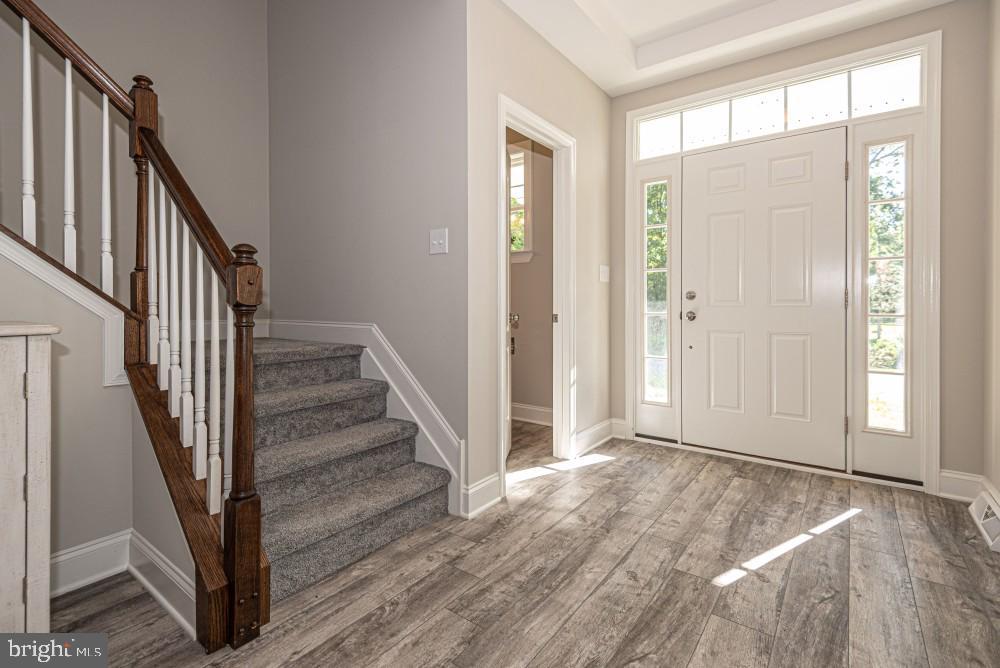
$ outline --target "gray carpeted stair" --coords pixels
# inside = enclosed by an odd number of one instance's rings
[[[416,424],[385,417],[387,385],[381,381],[360,378],[360,346],[263,338],[254,340],[256,480],[263,507],[263,542],[271,563],[271,596],[276,601],[304,588],[395,539],[447,513],[447,486],[451,476],[444,470],[414,461]]]

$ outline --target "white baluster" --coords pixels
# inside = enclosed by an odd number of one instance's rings
[[[170,417],[180,417],[181,401],[181,374],[179,278],[178,235],[178,229],[176,205],[171,201],[170,206],[170,226],[171,230],[170,239],[170,284],[169,309],[170,313],[169,334],[169,346],[170,362],[168,390]]]
[[[194,446],[194,406],[192,376],[191,322],[190,253],[190,233],[187,225],[182,218],[181,225],[182,251],[181,256],[181,364],[182,381],[181,390],[181,442],[186,447]]]
[[[226,309],[227,313],[227,333],[225,363],[225,407],[224,414],[225,418],[224,447],[223,463],[224,467],[224,496],[228,494],[231,489],[232,469],[232,458],[234,399],[235,390],[234,375],[234,366],[235,317],[233,310],[227,303]]]
[[[74,153],[73,110],[72,66],[70,60],[65,58],[65,136],[64,159],[64,265],[72,271],[76,271],[76,238],[75,215],[75,176]]]
[[[222,500],[222,464],[220,456],[220,412],[221,408],[220,387],[220,340],[218,278],[213,270],[211,274],[211,301],[210,361],[208,440],[208,464],[206,489],[208,512],[213,515],[220,512]]]
[[[22,237],[31,244],[36,244],[36,209],[35,194],[33,108],[31,55],[30,42],[31,29],[28,20],[23,18],[22,23]]]
[[[147,237],[147,276],[148,310],[147,349],[150,364],[154,365],[158,364],[159,324],[158,301],[157,266],[158,262],[156,235],[157,231],[156,218],[155,176],[152,165],[147,163],[148,194],[147,215],[148,222]]]
[[[102,184],[101,195],[101,286],[103,291],[111,297],[114,292],[114,264],[112,252],[111,233],[111,192],[110,169],[110,140],[109,101],[107,95],[103,93],[102,98],[102,173],[101,180]]]
[[[168,286],[169,280],[167,222],[167,212],[166,205],[167,199],[165,186],[161,180],[159,191],[159,297],[160,310],[158,357],[158,381],[160,390],[168,390],[169,384],[170,351],[169,340],[169,307]],[[152,172],[152,164],[149,171]]]
[[[194,437],[193,470],[196,479],[206,478],[207,439],[205,383],[206,378],[205,357],[204,282],[204,261],[202,248],[196,242],[195,247],[196,262],[195,277],[195,296],[196,300],[195,335],[194,394]]]

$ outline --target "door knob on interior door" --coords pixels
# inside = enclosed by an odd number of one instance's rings
[[[687,311],[685,314],[685,318],[690,322],[695,320],[697,316],[695,312],[693,311]]]

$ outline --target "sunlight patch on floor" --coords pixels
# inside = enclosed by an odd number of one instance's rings
[[[763,567],[781,556],[790,552],[803,544],[862,512],[861,508],[851,508],[851,509],[792,538],[763,552],[749,560],[742,563],[742,568],[733,568],[713,578],[712,583],[719,587],[725,587],[741,579],[751,571],[755,571]]]
[[[521,482],[557,473],[581,468],[614,460],[616,457],[593,453],[571,460],[561,461],[512,472],[508,471],[506,475],[507,485],[514,485]]]

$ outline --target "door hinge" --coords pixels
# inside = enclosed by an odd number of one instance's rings
[[[849,417],[845,415],[844,420],[844,434],[847,435],[849,434]]]
[[[22,577],[22,603],[27,605],[27,594],[28,588],[27,577]]]
[[[850,179],[849,178],[849,161],[845,161],[845,168],[844,172],[845,176],[845,181]]]
[[[848,308],[849,304],[849,290],[845,288],[844,295],[844,305],[845,309]]]
[[[23,487],[22,485],[23,493],[23,498],[25,503],[29,502],[28,501],[28,475],[24,473],[23,480]]]
[[[25,371],[23,374],[23,397],[28,400],[28,375]]]
[[[559,322],[559,318],[558,314],[554,314],[556,313],[552,314],[552,321],[553,323],[557,323]]]

